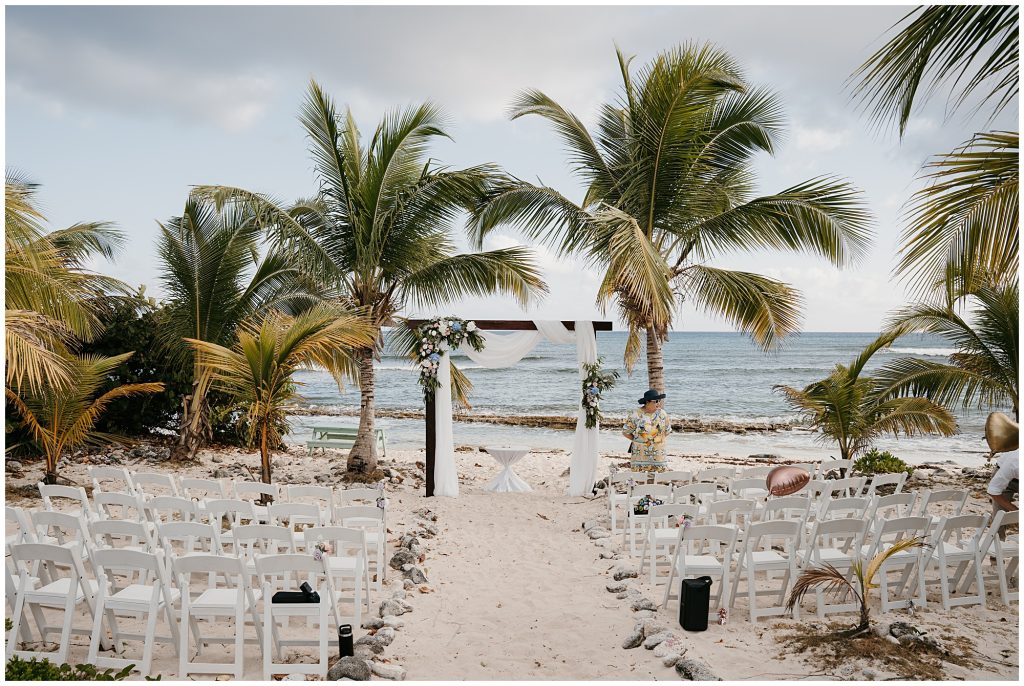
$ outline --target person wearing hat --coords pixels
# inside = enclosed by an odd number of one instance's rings
[[[628,415],[623,426],[623,435],[631,441],[630,451],[632,456],[631,463],[631,470],[636,471],[659,472],[665,470],[665,454],[666,438],[671,431],[670,418],[662,407],[663,401],[666,395],[650,388],[638,402],[640,406]]]
[[[987,492],[992,501],[992,513],[993,519],[1000,510],[1017,511],[1019,506],[1012,501],[1018,493],[1019,463],[1018,424],[1002,413],[992,413],[986,423],[985,436],[990,448],[990,455],[1000,454],[996,461],[997,469],[988,486]],[[1006,536],[1001,526],[998,534],[1001,539]]]

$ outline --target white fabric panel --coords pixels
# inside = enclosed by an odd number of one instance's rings
[[[501,334],[485,331],[480,331],[486,345],[482,351],[476,351],[468,344],[459,349],[471,359],[485,368],[502,368],[514,365],[533,349],[542,338],[540,331],[524,331]]]
[[[553,343],[560,344],[570,344],[574,342],[575,336],[573,332],[569,330],[559,320],[534,320],[534,324],[545,339]]]
[[[508,448],[488,446],[486,451],[504,468],[495,479],[486,486],[485,490],[496,492],[529,492],[533,489],[514,472],[513,465],[529,453],[529,447],[508,447]]]
[[[594,364],[597,360],[596,336],[592,323],[588,321],[575,321],[575,335],[577,347],[577,358],[580,374],[580,386],[576,389],[580,398],[577,423],[570,466],[570,480],[568,496],[582,496],[590,494],[597,479],[599,424],[591,429],[586,428],[586,415],[582,400],[582,382],[585,377],[584,363]]]
[[[435,455],[434,478],[434,495],[439,496],[457,497],[459,489],[458,475],[455,461],[453,437],[451,369],[449,354],[445,351],[440,359],[437,374],[439,385],[435,392]]]

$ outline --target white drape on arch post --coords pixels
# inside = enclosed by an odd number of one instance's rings
[[[575,321],[575,335],[558,321],[534,320],[537,331],[525,331],[502,334],[480,331],[486,342],[483,351],[477,351],[468,346],[464,351],[470,359],[484,367],[493,368],[509,367],[519,361],[544,339],[561,345],[576,342],[580,382],[577,386],[578,416],[570,467],[569,495],[586,495],[592,491],[597,472],[597,448],[599,427],[586,428],[585,411],[582,402],[582,381],[585,376],[584,363],[593,363],[597,361],[596,338],[592,321]],[[454,449],[451,398],[451,374],[449,353],[445,350],[440,361],[437,375],[438,386],[435,392],[435,448],[434,495],[458,497],[458,479]]]

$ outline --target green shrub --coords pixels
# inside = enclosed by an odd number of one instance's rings
[[[914,469],[901,459],[886,451],[880,451],[873,449],[854,461],[853,469],[856,473],[867,476],[878,474],[905,472],[909,478]]]
[[[39,660],[35,657],[27,662],[14,655],[6,664],[5,673],[5,681],[121,681],[128,677],[134,665],[130,665],[115,673],[113,669],[99,671],[93,664],[81,664],[73,666],[66,663],[58,665],[46,659]]]

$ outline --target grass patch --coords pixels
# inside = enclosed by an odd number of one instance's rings
[[[803,656],[809,664],[824,671],[833,672],[843,666],[853,663],[893,673],[898,679],[936,681],[948,679],[944,663],[970,668],[982,666],[972,656],[974,652],[973,643],[965,637],[944,640],[941,649],[920,643],[898,644],[872,633],[853,638],[842,637],[838,632],[850,628],[848,624],[830,623],[827,632],[807,626],[777,625],[781,629],[789,629],[788,633],[778,634],[776,638],[788,653]]]

